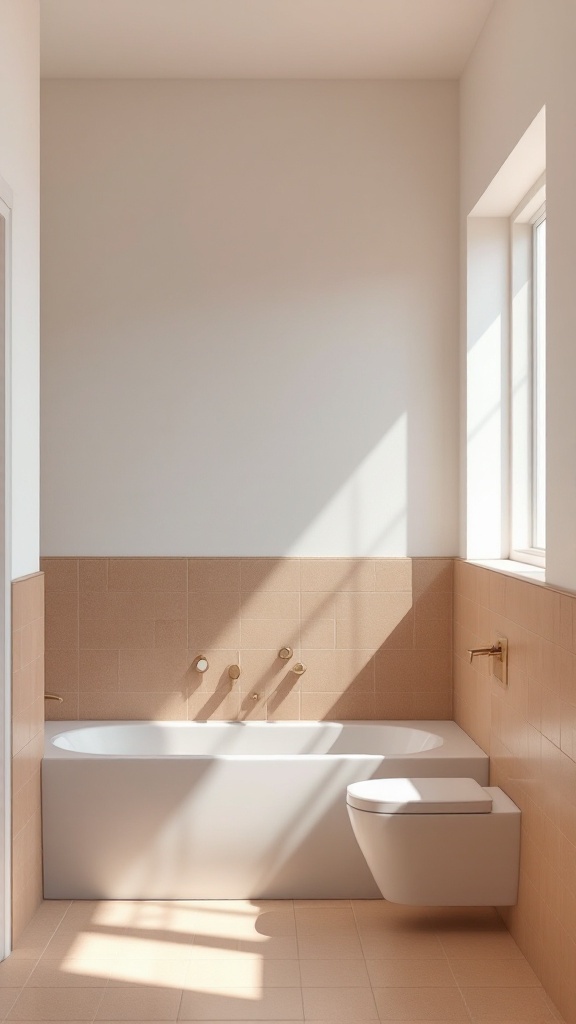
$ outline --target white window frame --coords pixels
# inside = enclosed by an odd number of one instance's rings
[[[11,429],[11,304],[12,284],[11,245],[12,231],[12,191],[0,177],[0,215],[3,219],[4,249],[3,295],[0,304],[2,320],[0,327],[0,599],[0,961],[11,952],[11,919],[12,915],[11,868],[12,839],[11,764],[11,559]]]
[[[510,559],[545,568],[545,548],[535,546],[537,499],[537,404],[536,347],[539,342],[537,331],[538,316],[536,280],[536,229],[546,218],[545,196],[546,192],[545,177],[541,176],[510,217],[511,259],[511,307],[510,424],[511,449],[510,502]]]

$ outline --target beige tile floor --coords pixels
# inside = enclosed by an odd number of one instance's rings
[[[0,965],[0,1020],[24,1022],[165,1021],[290,1022],[308,1021],[349,1024],[360,1021],[410,1022],[520,1024],[558,1024],[560,1018],[523,956],[493,909],[429,911],[395,906],[381,901],[294,901],[82,902],[48,901],[43,904],[10,958]]]

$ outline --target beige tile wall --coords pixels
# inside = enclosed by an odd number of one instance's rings
[[[44,576],[40,573],[14,581],[12,585],[12,928],[14,941],[16,941],[42,901],[42,876],[40,767],[43,750],[44,697]]]
[[[454,695],[456,720],[490,755],[493,784],[500,785],[523,810],[520,889],[518,905],[502,914],[515,939],[566,1019],[576,1021],[576,596],[458,561],[455,566],[455,636]],[[470,667],[465,649],[492,641],[498,631],[509,639],[509,687],[505,690],[491,675],[487,659],[478,659]]]
[[[45,558],[41,564],[46,576],[46,660],[47,688],[65,697],[63,705],[48,705],[49,715],[73,719],[202,719],[451,718],[453,561],[448,559]],[[211,669],[202,677],[190,667],[196,653],[207,654]],[[241,678],[232,686],[226,670],[233,663],[241,664]],[[295,649],[290,663],[281,662],[276,653],[285,644]],[[308,669],[300,678],[290,670],[301,659]]]

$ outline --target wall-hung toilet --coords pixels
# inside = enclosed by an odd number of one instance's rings
[[[371,780],[350,785],[347,791],[348,811],[355,836],[382,895],[391,902],[424,906],[503,906],[516,904],[518,885],[521,812],[500,788],[492,787],[483,788],[475,780],[467,778],[396,778]]]

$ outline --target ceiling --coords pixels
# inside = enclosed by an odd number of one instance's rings
[[[41,51],[43,76],[54,78],[246,78],[311,79],[446,78],[459,77],[495,0],[41,0]]]

